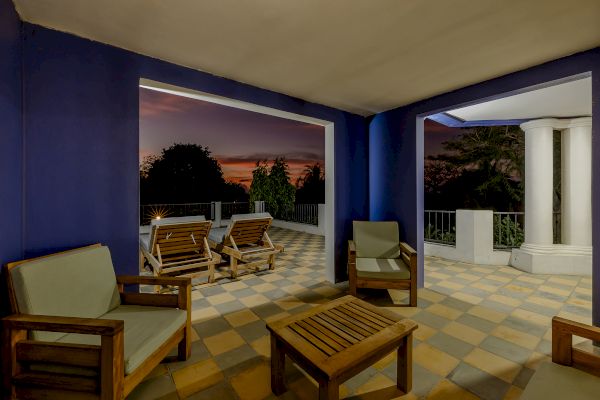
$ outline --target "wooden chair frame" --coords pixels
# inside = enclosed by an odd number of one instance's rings
[[[213,241],[209,240],[210,247],[216,251],[227,255],[230,261],[229,264],[230,274],[232,278],[236,278],[240,269],[251,269],[256,270],[261,266],[268,264],[271,271],[275,268],[275,256],[284,250],[283,246],[273,244],[267,232],[272,222],[272,217],[258,217],[255,218],[236,220],[231,223],[221,243],[217,243]]]
[[[579,349],[573,347],[572,337],[577,336],[592,340],[597,343],[600,342],[600,328],[579,323],[559,317],[552,318],[552,361],[558,364],[574,367],[583,371],[600,377],[600,355],[595,354]]]
[[[211,221],[194,222],[154,225],[150,234],[149,250],[140,245],[142,257],[146,259],[152,268],[154,276],[177,276],[195,278],[208,275],[208,283],[214,282],[215,266],[221,262],[220,255],[212,252],[208,243],[207,236],[211,226]],[[159,291],[160,287],[156,286],[155,291]]]
[[[391,280],[371,278],[359,278],[356,269],[356,247],[353,240],[348,240],[348,269],[350,294],[356,296],[358,288],[395,289],[405,289],[409,290],[409,302],[408,306],[413,307],[417,307],[417,253],[411,246],[404,242],[399,242],[400,252],[400,258],[410,267],[410,279],[404,280]]]
[[[122,304],[177,308],[188,311],[186,322],[145,360],[132,374],[124,375],[124,321],[114,320],[19,314],[14,289],[9,273],[12,268],[29,260],[6,264],[5,269],[10,306],[13,314],[2,319],[2,355],[3,399],[38,399],[58,398],[67,400],[74,399],[96,399],[109,400],[124,399],[176,346],[178,350],[177,359],[186,360],[191,354],[191,278],[170,277],[116,276]],[[32,330],[95,335],[101,336],[101,346],[48,342],[28,339],[28,332]],[[36,371],[27,369],[28,363],[46,363],[70,367],[90,369],[97,372],[96,376],[86,376]],[[178,294],[130,293],[124,291],[124,285],[130,284],[167,285],[179,287]]]

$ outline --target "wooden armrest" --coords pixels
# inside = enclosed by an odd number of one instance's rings
[[[18,330],[32,330],[71,333],[87,334],[107,336],[114,336],[124,330],[124,321],[120,320],[115,320],[71,317],[38,315],[16,314],[2,318],[2,322],[5,329]]]
[[[355,244],[353,240],[349,240],[348,243],[348,248],[350,253],[356,253],[356,248]]]
[[[191,278],[185,277],[162,277],[140,276],[132,276],[119,275],[117,278],[117,284],[134,284],[157,285],[162,285],[177,286],[183,288],[191,285]]]
[[[417,255],[417,253],[408,243],[404,242],[400,242],[400,246],[401,252],[408,253],[408,255],[412,257]]]
[[[600,341],[600,327],[591,326],[574,321],[559,317],[555,316],[552,320],[552,325],[553,333],[562,334],[573,335],[596,341]]]

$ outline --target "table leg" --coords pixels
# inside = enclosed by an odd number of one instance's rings
[[[282,344],[272,332],[270,339],[271,345],[271,389],[274,395],[280,395],[287,391],[284,380],[285,362],[285,352]]]
[[[337,381],[319,381],[319,400],[339,400],[339,385]]]
[[[397,351],[397,387],[405,393],[409,393],[412,388],[412,333],[403,338],[403,340]]]

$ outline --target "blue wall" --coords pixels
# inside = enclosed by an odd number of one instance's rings
[[[22,122],[21,53],[21,23],[10,0],[0,0],[0,169],[0,265],[6,262],[19,259],[22,255],[22,167]]]
[[[214,76],[30,24],[24,24],[25,180],[24,252],[29,256],[94,242],[101,242],[110,246],[119,273],[136,273],[138,266],[138,208],[139,203],[138,146],[138,84],[141,77],[335,122],[336,216],[336,277],[342,281],[345,277],[345,241],[349,238],[351,219],[363,219],[368,216],[367,125],[363,117]]]
[[[405,237],[411,245],[416,246],[419,254],[423,254],[423,137],[417,133],[418,116],[435,113],[486,98],[522,89],[575,75],[592,72],[593,120],[593,176],[592,180],[593,202],[593,247],[600,250],[600,173],[595,173],[600,171],[600,47],[521,71],[399,108],[375,116],[369,126],[370,217],[375,220],[394,218],[399,220],[403,227]],[[595,251],[593,258],[593,320],[596,325],[600,325],[600,251]],[[423,285],[423,262],[421,258],[419,269],[420,284]]]

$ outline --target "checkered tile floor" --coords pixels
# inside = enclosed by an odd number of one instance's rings
[[[393,307],[393,303],[405,302],[405,291],[359,290],[360,297],[417,321],[419,328],[415,333],[413,363],[413,391],[405,396],[395,388],[396,365],[394,352],[340,386],[340,396],[353,399],[517,399],[540,362],[548,361],[551,350],[550,317],[557,315],[587,323],[591,321],[591,279],[583,277],[532,275],[508,267],[473,265],[429,257],[425,261],[426,272],[425,287],[419,291],[417,308]],[[270,390],[269,341],[264,322],[296,313],[345,294],[348,284],[331,285],[324,280],[324,242],[322,237],[271,227],[272,241],[285,245],[286,251],[278,257],[276,269],[242,276],[234,281],[224,278],[214,285],[198,285],[193,292],[193,322],[196,334],[190,359],[185,362],[162,363],[132,394],[130,399],[275,399]],[[292,363],[288,361],[286,375],[288,390],[280,399],[317,399],[317,385]]]

